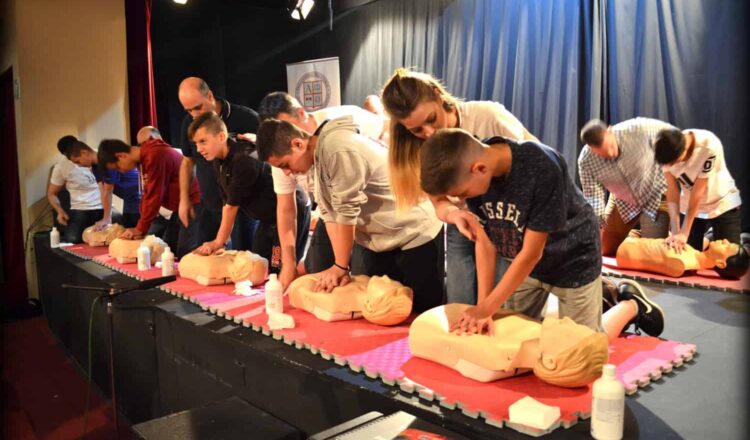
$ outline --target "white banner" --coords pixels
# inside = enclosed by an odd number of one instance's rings
[[[288,93],[296,98],[307,111],[314,111],[322,108],[341,105],[339,66],[339,57],[334,57],[287,64]]]

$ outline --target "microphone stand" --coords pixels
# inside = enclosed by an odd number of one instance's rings
[[[146,290],[176,280],[176,276],[172,275],[143,281],[132,287],[117,289],[113,287],[97,287],[62,284],[61,287],[65,289],[72,289],[101,292],[97,299],[103,299],[107,301],[106,307],[108,323],[109,361],[109,367],[112,407],[112,413],[117,439],[119,439],[119,429],[116,394],[115,377],[114,338],[113,313],[113,302],[114,298],[122,294],[139,290]]]

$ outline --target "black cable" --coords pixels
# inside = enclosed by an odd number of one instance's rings
[[[89,413],[90,397],[92,378],[92,360],[93,346],[92,342],[93,332],[93,322],[94,312],[96,304],[103,296],[99,294],[92,303],[90,311],[88,335],[88,355],[87,376],[88,380],[87,382],[86,401],[84,409],[84,416],[83,431],[80,438],[84,439],[87,429],[88,415]]]

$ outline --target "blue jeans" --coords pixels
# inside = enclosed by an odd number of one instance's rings
[[[447,303],[458,303],[475,305],[477,301],[477,279],[475,253],[475,244],[460,233],[455,225],[447,224],[447,289],[446,293]],[[494,283],[498,282],[507,269],[508,264],[506,260],[498,256]]]

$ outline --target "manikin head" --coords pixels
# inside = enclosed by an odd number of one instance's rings
[[[93,247],[109,245],[113,241],[126,229],[118,224],[111,224],[97,231],[95,226],[91,226],[85,229],[82,236],[84,242]]]
[[[397,325],[407,319],[412,310],[413,298],[413,292],[411,288],[407,287],[396,281],[392,280],[387,276],[374,276],[370,278],[367,287],[367,295],[362,310],[363,317],[374,324],[383,325]]]
[[[262,100],[259,107],[259,115],[261,120],[272,119],[276,119],[291,123],[307,133],[314,133],[317,128],[317,123],[315,120],[294,97],[284,92],[277,91],[267,94]]]
[[[256,143],[260,158],[283,171],[286,175],[307,173],[314,163],[314,153],[311,141],[311,135],[289,122],[276,119],[266,119],[258,129]]]
[[[615,137],[611,130],[611,127],[607,126],[603,121],[596,119],[592,119],[581,128],[580,136],[581,142],[589,146],[591,152],[595,155],[607,160],[612,160],[618,157],[619,153],[619,148]]]
[[[207,83],[203,79],[196,77],[188,77],[183,80],[179,86],[178,91],[178,99],[185,110],[194,120],[201,114],[208,112],[217,112],[217,102]]]
[[[750,264],[750,259],[742,246],[732,243],[725,239],[710,242],[708,247],[703,253],[715,263],[715,270],[722,278],[733,279],[739,279],[746,273]]]
[[[603,367],[608,359],[608,349],[609,345],[607,335],[578,324],[566,317],[561,319],[550,317],[546,317],[542,323],[539,346],[541,353],[541,357],[533,369],[534,373],[540,380],[555,385],[565,387],[575,387],[584,386],[592,382],[600,376]]]
[[[212,161],[218,158],[222,159],[226,157],[228,149],[227,143],[228,135],[227,127],[220,117],[212,112],[207,112],[202,114],[195,118],[188,128],[188,138],[194,142],[199,153],[208,161]]]
[[[475,197],[486,193],[490,185],[494,172],[485,154],[487,146],[462,129],[445,129],[438,132],[424,143],[420,152],[420,184],[423,191],[430,195],[437,196],[451,196],[463,199]]]
[[[67,150],[67,156],[69,160],[82,167],[90,167],[93,165],[97,164],[97,154],[91,147],[80,141],[74,141]]]

